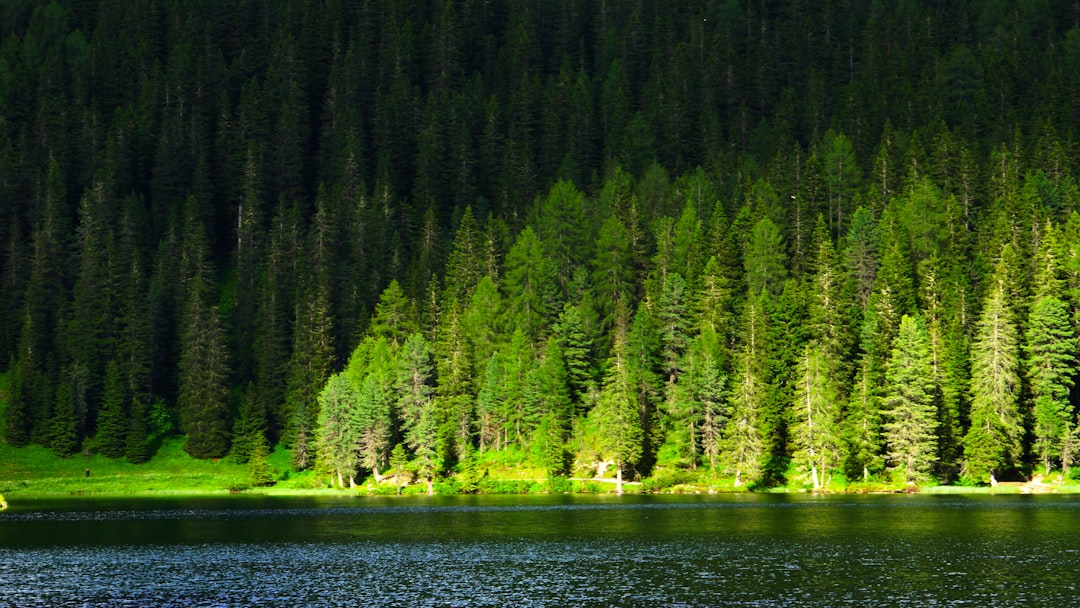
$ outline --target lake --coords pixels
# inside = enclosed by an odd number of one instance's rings
[[[211,499],[166,499],[18,501],[0,515],[0,605],[20,606],[749,606],[1074,606],[1080,596],[1080,496],[823,496],[801,495],[627,496],[523,496],[288,498],[240,496]]]

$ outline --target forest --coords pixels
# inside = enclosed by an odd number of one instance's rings
[[[318,0],[8,0],[0,10],[0,430],[10,446],[42,445],[63,456],[89,452],[144,463],[159,436],[181,434],[192,457],[248,460],[278,446],[290,450],[294,471],[313,470],[341,485],[403,469],[430,483],[490,453],[561,476],[714,475],[754,488],[796,481],[814,489],[845,481],[975,483],[1069,470],[1080,458],[1076,413],[1080,311],[1080,188],[1076,183],[1080,100],[1080,5],[1071,1],[550,0]]]

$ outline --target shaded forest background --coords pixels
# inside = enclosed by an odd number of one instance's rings
[[[296,468],[318,466],[345,476],[409,461],[426,477],[486,450],[509,450],[559,473],[606,460],[637,469],[707,467],[750,481],[805,474],[815,486],[832,475],[972,478],[1070,466],[1075,450],[1076,358],[1080,303],[1080,225],[1075,136],[1080,119],[1080,6],[1074,2],[484,1],[9,1],[0,10],[0,357],[8,382],[2,432],[10,445],[43,444],[64,455],[87,449],[139,461],[149,457],[149,437],[178,430],[195,457],[247,456],[264,441],[291,447]]]

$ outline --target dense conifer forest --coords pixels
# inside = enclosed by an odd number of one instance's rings
[[[1080,101],[1080,5],[1070,0],[927,2],[912,0],[743,1],[268,0],[8,0],[0,9],[0,364],[5,375],[2,439],[12,445],[42,444],[63,456],[87,450],[140,463],[151,456],[151,437],[180,432],[193,457],[247,459],[279,444],[290,449],[295,470],[315,469],[339,482],[409,468],[419,481],[437,478],[491,452],[561,475],[617,470],[626,477],[687,470],[734,478],[737,486],[799,480],[816,488],[833,480],[976,481],[1068,468],[1080,455],[1075,409],[1080,298],[1080,189],[1076,183]]]

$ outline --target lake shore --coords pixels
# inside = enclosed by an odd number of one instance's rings
[[[277,496],[354,496],[422,495],[427,493],[427,484],[421,480],[399,487],[391,477],[380,483],[365,479],[352,488],[340,489],[328,487],[327,482],[310,471],[297,474],[289,471],[289,453],[283,449],[271,455],[271,466],[279,472],[277,484],[267,487],[251,487],[248,482],[246,465],[226,460],[195,460],[184,453],[180,440],[166,439],[149,463],[136,465],[98,455],[79,455],[68,458],[58,458],[46,449],[35,446],[16,448],[0,444],[0,509],[4,508],[5,501],[65,497],[133,497],[220,496],[234,494]],[[509,470],[492,467],[471,475],[462,473],[435,482],[435,492],[442,495],[463,494],[541,494],[567,493],[606,494],[615,492],[615,480],[607,478],[567,478],[545,479],[538,470]],[[909,486],[879,482],[834,485],[815,492],[822,494],[875,494],[898,493],[947,494],[977,494],[1080,493],[1080,484],[1053,474],[1045,481],[1000,483],[996,487],[939,485]],[[659,473],[640,482],[624,482],[624,492],[631,494],[718,494],[754,492],[785,493],[811,493],[810,489],[793,484],[765,489],[735,487],[732,479],[681,476],[677,479]]]

